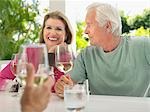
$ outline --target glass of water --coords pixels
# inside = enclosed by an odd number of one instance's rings
[[[87,97],[88,95],[86,91],[86,89],[85,84],[74,84],[76,85],[71,86],[73,85],[66,85],[64,88],[64,98],[65,106],[68,112],[83,112],[85,108],[87,101],[88,97]]]

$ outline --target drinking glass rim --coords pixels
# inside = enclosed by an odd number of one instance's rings
[[[21,46],[24,47],[28,47],[26,48],[30,47],[28,48],[34,48],[45,47],[47,46],[43,43],[33,43],[29,44],[25,44]]]

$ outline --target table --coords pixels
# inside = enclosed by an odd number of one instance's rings
[[[150,112],[150,98],[134,97],[129,97],[117,96],[113,96],[95,95],[90,95],[89,98],[89,100],[85,110],[85,112]],[[0,112],[20,112],[20,106],[19,101],[20,103],[20,97],[14,97],[10,96],[13,94],[8,94],[0,92]],[[52,94],[50,101],[48,105],[48,106],[44,112],[65,112],[64,100],[58,97],[54,94]]]

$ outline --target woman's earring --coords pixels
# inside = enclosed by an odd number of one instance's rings
[[[67,42],[67,37],[66,35],[64,42]]]

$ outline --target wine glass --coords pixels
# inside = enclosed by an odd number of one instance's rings
[[[73,66],[73,61],[75,58],[75,56],[72,48],[71,45],[65,45],[67,44],[63,45],[59,45],[56,47],[55,58],[55,62],[56,66],[58,69],[66,74],[70,71],[71,71],[71,70]]]
[[[6,80],[2,81],[2,84],[1,87],[2,85],[1,90],[4,91],[6,93],[12,94],[10,95],[13,96],[17,96],[20,85],[19,81],[17,77],[16,73],[18,58],[18,54],[12,54],[11,61],[7,66],[10,67],[10,70],[14,76],[16,76],[14,79],[15,80],[5,79]]]
[[[16,53],[12,54],[11,61],[11,69],[12,73],[16,76],[17,65],[18,61],[18,54],[17,53],[15,54]]]
[[[18,62],[17,73],[22,82],[23,86],[26,85],[26,81],[25,81],[27,76],[26,65],[28,63],[32,63],[34,67],[35,71],[35,75],[34,86],[36,86],[40,85],[47,79],[48,75],[52,75],[52,72],[50,66],[49,68],[48,60],[48,56],[47,49],[45,44],[29,44],[27,45],[23,45],[20,47],[19,56]]]
[[[14,53],[14,55],[13,53],[11,59],[11,63],[10,67],[11,71],[14,75],[15,77],[12,83],[11,87],[9,91],[12,92],[18,92],[19,88],[21,85],[21,83],[17,75],[16,74],[17,70],[18,58],[18,53]],[[14,96],[15,96],[15,95],[14,94]]]
[[[147,87],[143,97],[145,97],[150,96],[148,94],[150,90],[150,83],[149,81],[148,87]]]
[[[87,90],[86,92],[86,87],[85,83],[83,83],[81,84],[69,85],[65,85],[64,90],[64,98],[65,106],[68,112],[83,112],[87,103],[88,97]]]

